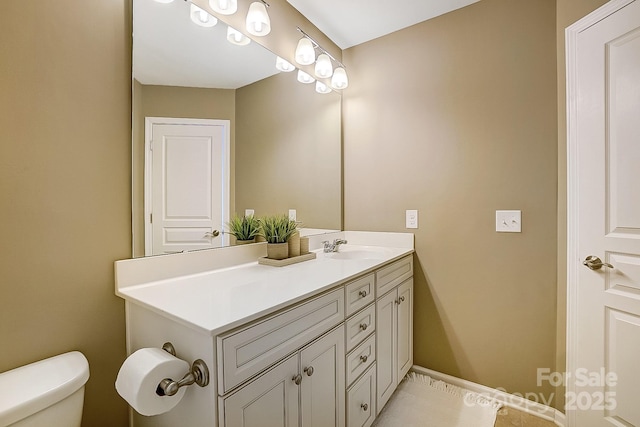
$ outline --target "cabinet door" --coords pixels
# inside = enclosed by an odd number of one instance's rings
[[[301,404],[302,426],[307,427],[344,427],[345,423],[345,375],[344,326],[340,326],[303,349],[300,354],[302,379],[301,390]]]
[[[412,341],[413,332],[412,328],[413,324],[413,279],[409,279],[401,284],[398,288],[397,299],[398,300],[397,309],[397,378],[400,383],[413,364],[413,339]]]
[[[396,339],[397,329],[397,308],[396,306],[397,290],[395,289],[380,298],[376,301],[376,334],[377,354],[376,358],[377,362],[377,401],[376,408],[379,413],[395,390],[398,383],[397,370]]]
[[[227,427],[297,427],[299,423],[299,388],[292,379],[298,374],[298,355],[294,354],[278,365],[250,382],[228,397],[224,399],[221,406],[220,425]]]

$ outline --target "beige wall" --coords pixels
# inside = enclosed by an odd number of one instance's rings
[[[159,117],[213,119],[230,120],[230,143],[231,147],[230,154],[231,161],[230,176],[230,205],[232,210],[235,204],[234,196],[235,192],[234,166],[235,148],[235,90],[227,89],[212,89],[147,85],[143,85],[134,80],[133,102],[134,106],[133,123],[133,138],[135,142],[133,150],[133,252],[136,257],[144,255],[144,130],[145,117]]]
[[[558,214],[557,218],[558,236],[558,257],[557,298],[558,302],[557,323],[557,370],[561,372],[566,369],[566,310],[567,272],[566,245],[567,231],[566,218],[567,210],[566,175],[567,171],[566,108],[566,68],[565,45],[565,29],[572,24],[607,2],[606,0],[557,0],[557,66],[558,132]],[[564,396],[564,389],[558,389],[558,396]],[[564,400],[557,402],[560,408],[563,404]]]
[[[415,232],[416,244],[414,357],[417,364],[492,387],[502,387],[511,392],[535,392],[551,398],[553,388],[536,386],[536,368],[555,366],[556,311],[556,198],[557,186],[556,1],[486,0],[343,52],[352,83],[344,98],[344,145],[345,229],[404,231],[404,210],[419,209],[420,228]],[[495,213],[496,209],[521,209],[523,213],[523,233],[517,234],[495,233]]]
[[[297,218],[306,227],[330,229],[342,229],[341,188],[341,98],[335,93],[320,95],[315,92],[313,85],[302,85],[297,82],[295,73],[281,73],[237,90],[236,133],[236,211],[241,213],[248,208],[255,209],[256,215],[287,213],[289,209],[297,209]]]
[[[80,350],[88,357],[91,372],[86,391],[84,426],[127,426],[127,405],[115,392],[114,381],[125,354],[124,302],[114,295],[113,261],[131,256],[130,215],[131,104],[130,59],[130,14],[128,1],[92,1],[90,7],[81,0],[0,2],[0,234],[2,238],[2,256],[0,260],[0,371],[72,350]]]

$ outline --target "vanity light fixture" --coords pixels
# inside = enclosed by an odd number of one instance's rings
[[[276,64],[276,68],[280,71],[285,72],[290,72],[296,69],[295,68],[291,63],[290,63],[279,56],[277,56]]]
[[[332,63],[330,57],[325,53],[321,53],[318,57],[316,61],[315,70],[315,75],[320,78],[326,78],[330,77],[333,73]]]
[[[316,81],[316,86],[315,88],[316,92],[323,94],[326,94],[331,92],[332,91],[331,88],[327,87],[324,83],[320,81]]]
[[[255,36],[264,36],[270,33],[271,29],[270,19],[266,9],[270,5],[263,0],[251,3],[246,19],[246,28],[249,33]]]
[[[348,77],[346,71],[343,67],[337,67],[334,71],[333,76],[331,82],[332,87],[339,90],[344,89],[348,87]]]
[[[224,15],[230,15],[234,14],[237,10],[237,0],[209,0],[209,6],[217,13]]]
[[[218,20],[207,12],[191,2],[190,9],[190,17],[193,22],[198,25],[204,27],[212,27],[217,24]]]
[[[296,48],[295,55],[295,59],[298,64],[303,65],[308,65],[312,64],[315,60],[315,50],[311,40],[306,37],[302,37],[299,41]]]
[[[315,80],[312,76],[305,72],[301,70],[298,70],[297,80],[302,83],[309,84],[314,82]]]
[[[240,32],[229,26],[227,29],[227,40],[231,43],[236,45],[243,46],[248,45],[252,40]]]

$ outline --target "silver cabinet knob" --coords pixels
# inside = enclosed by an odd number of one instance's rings
[[[360,291],[359,292],[359,296],[363,298],[367,296],[367,292],[366,290],[362,290]]]
[[[602,268],[603,266],[609,268],[614,268],[612,264],[607,263],[603,263],[600,258],[596,256],[591,255],[586,257],[583,263],[583,265],[587,266],[589,269],[594,270],[598,270]]]
[[[292,380],[296,385],[300,385],[302,381],[302,375],[300,374],[296,374],[292,379]]]
[[[406,297],[402,296],[400,297],[396,300],[396,304],[398,304],[398,305],[402,303],[403,301],[404,303],[405,298]]]
[[[304,371],[309,377],[313,375],[314,371],[314,368],[311,366],[310,366],[306,368],[305,367]]]
[[[361,354],[360,359],[362,363],[366,363],[368,359],[368,356],[366,355],[362,355]]]
[[[360,324],[360,328],[363,332],[364,331],[368,328],[368,324],[364,323]]]
[[[361,407],[363,411],[367,411],[368,409],[368,405],[367,403],[363,403],[362,405],[361,403]]]

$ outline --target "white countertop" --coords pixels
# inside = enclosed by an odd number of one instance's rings
[[[339,249],[344,254],[355,251],[354,258],[349,259],[337,258],[344,255],[325,254],[318,250],[316,259],[284,267],[263,266],[255,262],[178,277],[129,286],[117,289],[116,293],[128,302],[144,306],[163,315],[212,335],[216,335],[342,284],[357,276],[368,272],[413,252],[413,248],[406,248],[354,245],[348,244]],[[374,256],[359,258],[357,253],[370,253]]]

